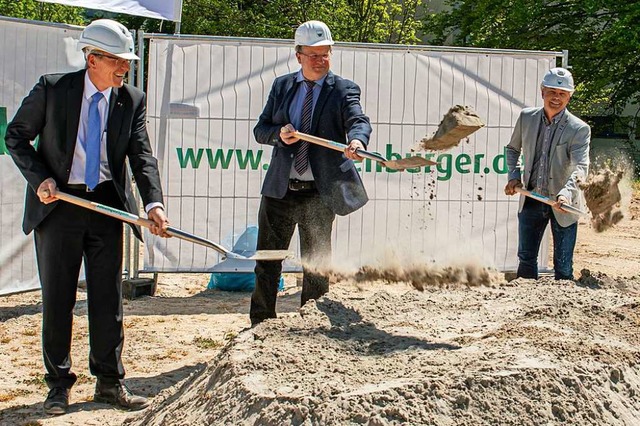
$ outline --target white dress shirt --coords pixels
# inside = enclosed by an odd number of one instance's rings
[[[91,98],[98,90],[91,81],[87,71],[84,78],[84,88],[77,136],[72,164],[68,184],[85,184],[86,146],[86,141],[88,126],[88,115]],[[103,97],[98,104],[98,108],[101,120],[100,162],[100,170],[99,183],[112,179],[107,159],[106,144],[106,128],[109,106],[109,99],[113,88],[110,87],[101,92]]]
[[[86,184],[85,179],[86,153],[86,141],[88,126],[88,114],[92,96],[99,90],[93,84],[90,79],[87,71],[84,78],[84,88],[77,136],[75,146],[74,154],[68,184]],[[107,157],[107,123],[110,99],[112,88],[110,87],[101,92],[104,97],[99,101],[98,106],[101,121],[100,160],[100,169],[99,184],[108,180],[112,180]],[[162,203],[155,202],[145,205],[145,212],[149,212],[152,208],[159,207],[164,208]]]

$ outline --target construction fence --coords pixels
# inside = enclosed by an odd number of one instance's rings
[[[521,108],[540,105],[539,78],[566,53],[435,47],[337,43],[332,58],[332,71],[357,83],[362,89],[362,105],[374,128],[368,149],[391,159],[418,154],[438,161],[439,165],[394,172],[368,160],[358,164],[370,201],[365,207],[347,217],[337,217],[333,232],[334,260],[358,266],[391,256],[429,263],[473,260],[501,270],[514,270],[517,262],[517,198],[505,196],[506,166],[504,151]],[[140,53],[148,67],[146,84],[140,77],[137,84],[147,91],[148,129],[161,170],[167,212],[173,226],[231,247],[246,230],[256,225],[261,186],[270,158],[270,149],[255,142],[252,131],[276,76],[299,70],[291,40],[256,39],[175,35],[138,34],[139,48],[147,44],[148,51]],[[80,28],[12,20],[0,20],[4,58],[0,73],[0,125],[4,127],[41,73],[70,71],[84,66],[74,44]],[[1,186],[2,220],[0,224],[0,294],[37,288],[32,238],[22,235],[21,226],[25,182],[0,144],[0,171],[8,184]],[[179,239],[161,239],[146,233],[144,265],[129,272],[209,272],[222,261],[218,253]],[[443,152],[411,152],[422,138],[433,134],[447,110],[455,104],[472,106],[487,125],[456,147]],[[546,265],[548,246],[546,241],[541,252],[541,265]],[[295,238],[291,249],[298,250]]]

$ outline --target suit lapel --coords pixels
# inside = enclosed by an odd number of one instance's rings
[[[285,118],[285,122],[289,123],[291,121],[289,111],[290,106],[296,92],[297,88],[296,81],[297,73],[292,73],[286,81],[284,102],[282,104],[283,109],[282,114],[283,112]]]
[[[535,156],[538,134],[540,130],[540,124],[542,119],[543,109],[542,108],[533,111],[527,124],[528,127],[525,131],[523,137],[528,141],[532,141],[532,143],[526,143],[525,162],[525,169],[526,175],[523,182],[526,186],[530,177]]]
[[[62,90],[66,90],[66,101],[67,105],[66,112],[66,127],[65,148],[65,152],[73,154],[75,148],[75,144],[78,136],[78,132],[84,87],[84,79],[85,71],[76,74],[72,80],[69,87]]]
[[[120,131],[123,120],[122,120],[124,109],[124,101],[119,88],[113,88],[110,98],[109,107],[109,112],[107,122],[107,154],[110,165],[113,160],[112,156],[115,148],[115,144]]]
[[[311,133],[315,134],[319,121],[319,117],[324,106],[327,100],[334,88],[335,82],[334,74],[331,72],[329,72],[326,77],[319,96],[315,106],[313,114],[312,121]]]

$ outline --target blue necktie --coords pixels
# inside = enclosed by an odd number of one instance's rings
[[[315,83],[314,81],[304,80],[307,86],[307,91],[303,103],[300,122],[300,131],[304,133],[309,133],[311,128],[313,105],[313,90]],[[294,161],[294,168],[298,174],[303,175],[308,167],[308,158],[309,146],[308,142],[300,141],[300,145],[296,154]]]
[[[98,185],[100,173],[100,164],[101,120],[98,105],[103,96],[101,92],[96,92],[91,99],[88,116],[88,126],[86,134],[86,144],[85,149],[86,153],[85,170],[85,182],[88,188],[92,190]]]

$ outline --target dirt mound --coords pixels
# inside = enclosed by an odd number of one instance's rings
[[[469,106],[455,105],[446,113],[438,128],[433,136],[429,138],[423,138],[414,150],[445,150],[457,146],[461,140],[465,138],[485,125],[473,108]]]
[[[519,280],[498,288],[476,287],[461,291],[434,289],[430,292],[377,292],[365,298],[347,286],[338,286],[320,300],[308,303],[300,312],[269,321],[242,332],[223,349],[204,371],[197,372],[188,380],[153,399],[152,407],[126,421],[130,425],[285,425],[318,424],[417,425],[556,424],[634,425],[640,417],[640,313],[638,300],[615,289],[593,289],[567,281]],[[638,282],[627,282],[628,287],[639,288]]]
[[[580,188],[583,189],[587,205],[592,215],[591,222],[594,229],[598,232],[605,231],[618,223],[624,218],[624,214],[620,207],[622,198],[619,185],[624,176],[624,171],[621,169],[614,171],[608,168],[603,168],[590,174],[586,182],[580,184]]]

